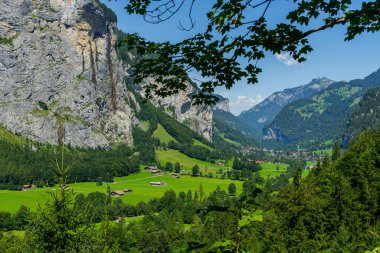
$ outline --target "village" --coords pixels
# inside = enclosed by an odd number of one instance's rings
[[[323,158],[325,154],[322,152],[315,152],[304,149],[292,150],[285,151],[283,150],[276,150],[264,148],[256,147],[242,147],[240,150],[241,153],[245,155],[254,154],[260,155],[265,158],[265,155],[269,155],[270,157],[274,157],[277,161],[284,160],[290,160],[294,161],[298,160],[311,161],[315,161]]]

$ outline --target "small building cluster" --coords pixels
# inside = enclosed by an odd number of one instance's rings
[[[149,167],[145,167],[144,170],[149,172],[153,174],[156,174],[157,175],[161,173],[161,170],[158,169],[157,166],[147,166]]]
[[[314,161],[323,158],[324,154],[319,153],[304,149],[292,150],[276,150],[263,148],[253,147],[242,147],[240,150],[241,153],[245,155],[251,154],[264,155],[269,155],[276,158],[276,159],[280,161],[281,159],[290,160],[297,160]]]
[[[112,190],[111,195],[116,197],[120,197],[128,193],[132,193],[133,191],[130,189],[123,189],[125,190],[121,190],[113,191]]]

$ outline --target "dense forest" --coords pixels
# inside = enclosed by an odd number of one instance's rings
[[[373,88],[369,90],[365,93],[360,101],[354,108],[349,120],[347,124],[347,132],[344,139],[344,145],[347,146],[349,141],[351,140],[361,132],[365,130],[372,129],[376,129],[380,124],[380,119],[378,115],[380,115],[380,89],[378,86],[377,88]]]
[[[54,170],[60,151],[56,146],[52,146],[29,142],[22,144],[11,143],[5,140],[0,140],[0,189],[21,190],[21,186],[25,184],[33,184],[39,187],[56,184],[57,182]],[[112,182],[114,177],[119,176],[125,176],[130,174],[139,172],[139,162],[138,158],[133,156],[133,151],[130,147],[124,146],[119,146],[109,150],[78,149],[65,148],[65,159],[68,164],[72,164],[69,182],[101,181]]]
[[[331,158],[326,156],[306,177],[302,177],[302,167],[296,162],[290,165],[287,172],[276,178],[265,181],[255,173],[251,173],[243,185],[242,195],[236,196],[234,184],[229,185],[228,192],[218,189],[208,196],[203,195],[202,185],[196,192],[166,192],[162,198],[132,206],[125,204],[119,199],[114,199],[103,193],[94,193],[87,196],[79,195],[75,197],[69,190],[61,189],[62,193],[54,193],[47,204],[35,213],[30,213],[24,206],[14,215],[1,213],[0,225],[3,230],[22,228],[26,230],[25,238],[6,235],[0,237],[0,252],[57,252],[93,252],[97,251],[116,252],[363,252],[379,246],[380,222],[380,159],[380,130],[363,133],[341,156],[338,145]],[[124,218],[143,215],[139,221],[125,223]],[[118,219],[117,224],[109,223],[114,219]],[[101,221],[101,227],[92,224]]]

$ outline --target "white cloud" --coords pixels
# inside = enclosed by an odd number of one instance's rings
[[[250,109],[250,108],[259,103],[263,100],[263,97],[260,95],[255,96],[257,97],[250,97],[243,95],[239,95],[234,99],[230,99],[230,105],[231,111],[235,114],[237,114],[244,110]]]
[[[293,59],[293,57],[287,52],[282,52],[279,54],[275,54],[275,56],[277,60],[278,61],[285,64],[285,65],[290,66],[295,65],[299,63],[297,60]]]

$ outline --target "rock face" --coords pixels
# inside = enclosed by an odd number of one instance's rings
[[[161,108],[168,114],[178,120],[178,121],[187,125],[193,130],[207,140],[212,141],[212,124],[213,114],[211,106],[201,105],[193,105],[191,100],[192,96],[198,92],[198,89],[194,83],[188,82],[186,89],[174,95],[164,98],[156,96],[149,100],[157,107]],[[154,80],[146,80],[146,83],[141,84],[135,88],[143,97],[145,96],[144,87],[147,82],[151,82]]]
[[[280,129],[277,125],[274,125],[269,128],[264,128],[263,131],[263,136],[262,138],[264,141],[269,140],[275,140],[284,144],[288,144],[289,143],[289,139],[282,133]]]
[[[276,92],[261,102],[250,109],[241,113],[238,117],[241,121],[252,127],[256,128],[257,131],[262,132],[262,130],[266,125],[270,124],[277,114],[288,104],[299,99],[308,98],[331,85],[334,81],[330,80],[327,78],[317,78],[319,79],[314,79],[308,84],[300,86],[294,88],[286,89],[280,92]]]
[[[116,39],[115,24],[109,21],[103,10],[93,0],[0,0],[0,36],[8,42],[0,44],[0,122],[5,127],[14,133],[22,135],[30,139],[52,144],[57,144],[59,128],[63,126],[65,130],[64,144],[81,147],[108,147],[113,143],[121,143],[132,144],[131,122],[133,121],[133,112],[124,102],[127,92],[123,81],[123,71],[116,58],[114,47]]]
[[[221,110],[226,112],[230,112],[229,101],[229,99],[227,98],[225,98],[219,95],[215,95],[219,98],[219,101],[213,106],[213,110]]]

